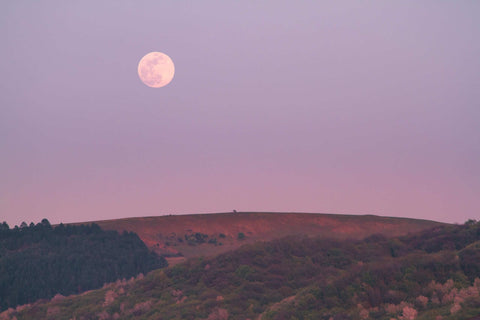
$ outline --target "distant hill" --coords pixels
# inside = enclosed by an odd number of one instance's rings
[[[186,258],[201,256],[211,256],[237,248],[244,244],[259,241],[268,241],[294,235],[318,236],[339,239],[360,239],[373,234],[382,234],[386,236],[398,236],[445,224],[433,221],[414,219],[385,217],[370,215],[351,215],[300,213],[231,212],[230,213],[177,215],[94,221],[105,230],[128,231],[133,231],[152,249],[157,253],[169,256],[182,256]],[[176,261],[171,257],[168,262],[173,265]]]
[[[480,312],[480,222],[470,221],[463,225],[444,225],[404,236],[391,238],[376,234],[360,240],[345,240],[294,236],[246,245],[236,250],[209,258],[192,258],[173,267],[153,271],[144,277],[108,284],[101,289],[74,296],[57,298],[11,309],[0,314],[0,319],[55,319],[59,320],[116,319],[158,319],[255,320],[313,319],[328,320],[365,320],[369,319],[388,320],[448,320],[477,319]]]

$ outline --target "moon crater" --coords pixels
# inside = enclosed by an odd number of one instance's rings
[[[171,82],[174,76],[175,68],[172,59],[167,55],[163,53],[159,52],[150,52],[143,57],[140,61],[138,65],[138,73],[139,77],[144,84],[150,87],[157,88],[165,86]]]

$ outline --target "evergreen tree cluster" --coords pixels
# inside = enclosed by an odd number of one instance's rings
[[[28,225],[24,223],[19,227],[10,229],[7,223],[0,224],[0,310],[31,302],[41,298],[51,298],[56,294],[68,295],[100,287],[105,283],[110,282],[123,278],[127,278],[159,268],[167,266],[166,260],[150,251],[134,232],[125,232],[121,235],[116,231],[104,231],[97,225],[93,223],[89,225],[68,225],[60,224],[54,228],[45,218],[41,223]]]

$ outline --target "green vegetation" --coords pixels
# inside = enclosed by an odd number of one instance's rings
[[[21,228],[16,227],[11,230],[5,222],[0,227],[0,310],[10,307],[35,301],[40,298],[51,298],[57,293],[65,295],[101,287],[105,283],[147,272],[167,265],[166,260],[149,251],[145,245],[136,234],[126,232],[120,235],[115,231],[104,231],[97,224],[75,226],[62,224],[53,228],[45,218],[41,223],[35,225],[31,223],[29,227],[23,222]]]
[[[7,319],[109,319],[261,319],[289,319],[352,320],[363,319],[442,320],[467,319],[480,314],[480,223],[472,222],[463,225],[438,227],[415,234],[396,238],[374,235],[362,240],[340,240],[300,237],[290,237],[268,242],[246,245],[237,250],[211,258],[194,258],[170,268],[154,271],[136,280],[120,281],[83,295],[40,302],[10,310],[0,315]]]
[[[195,232],[197,233],[190,234],[186,234],[184,235],[185,239],[189,245],[193,245],[192,246],[200,244],[205,243],[209,237],[207,234],[199,233],[201,232]]]

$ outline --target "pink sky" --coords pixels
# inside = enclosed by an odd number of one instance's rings
[[[247,2],[225,1],[205,1],[194,3],[171,1],[135,3],[113,1],[68,3],[12,2],[0,3],[0,70],[3,75],[0,79],[0,219],[12,225],[48,218],[52,223],[96,220],[135,216],[232,211],[286,211],[385,215],[461,223],[470,218],[480,220],[480,6],[480,2],[403,1],[398,3],[345,1],[328,3],[280,1]],[[142,84],[137,75],[137,62],[149,51],[164,51],[175,61],[175,79],[165,88],[153,89]]]

